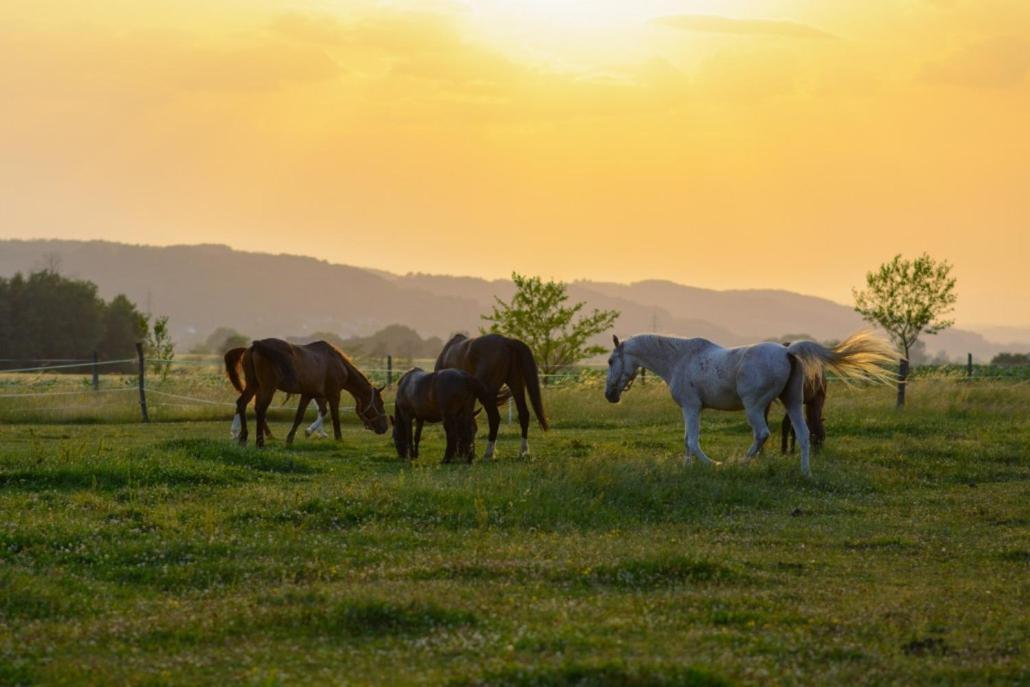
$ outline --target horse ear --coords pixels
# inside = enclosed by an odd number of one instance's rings
[[[618,336],[613,334],[613,339],[614,345],[617,349],[619,347],[620,343]]]

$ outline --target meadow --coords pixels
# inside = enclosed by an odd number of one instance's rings
[[[69,395],[3,400],[0,412],[0,684],[427,684],[454,685],[1022,684],[1030,680],[1030,412],[1030,384],[924,377],[911,384],[909,408],[895,412],[892,389],[831,387],[826,412],[829,444],[813,460],[814,479],[801,478],[796,456],[780,456],[772,442],[759,460],[742,461],[751,436],[742,414],[705,413],[701,444],[722,467],[682,466],[682,425],[678,410],[658,382],[638,383],[617,407],[604,402],[596,377],[545,391],[552,431],[530,430],[531,458],[517,458],[517,425],[503,425],[497,462],[441,466],[442,430],[428,430],[420,462],[400,462],[387,438],[364,431],[348,413],[342,443],[300,438],[292,450],[281,446],[288,410],[274,415],[278,439],[262,452],[229,443],[228,385],[214,368],[166,379],[164,393],[205,398],[208,405],[154,395],[151,425],[141,425],[132,393],[89,394],[81,377],[0,378],[0,390],[49,388]],[[104,388],[133,382],[111,376]]]

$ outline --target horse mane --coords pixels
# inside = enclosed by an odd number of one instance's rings
[[[676,337],[653,334],[640,334],[632,337],[628,341],[633,341],[633,347],[639,350],[646,355],[667,358],[674,356],[678,357],[683,353],[684,344],[693,340]]]
[[[367,384],[373,386],[366,374],[356,365],[348,354],[335,345],[326,341],[322,340],[313,343],[325,346],[331,351],[340,357],[340,358],[349,371],[353,373]]]
[[[443,348],[446,349],[455,343],[461,341],[469,339],[469,336],[459,332],[452,335],[450,339],[446,342]]]

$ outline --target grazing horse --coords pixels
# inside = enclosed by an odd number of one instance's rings
[[[827,381],[824,369],[815,377],[806,379],[804,387],[804,407],[806,423],[810,431],[811,446],[817,450],[824,444],[826,435],[822,412],[826,400],[827,390]],[[782,420],[780,429],[781,447],[781,453],[787,454],[789,440],[791,453],[795,449],[796,436],[788,413]],[[768,423],[768,416],[771,405],[765,412],[765,419]],[[789,347],[791,342],[783,342],[783,347]]]
[[[224,354],[225,365],[230,380],[237,392],[242,393],[244,389],[241,381],[243,356],[247,349],[242,347],[231,349]],[[328,408],[324,398],[316,398],[315,400],[318,410],[318,416],[312,424],[305,429],[305,435],[310,436],[316,433],[323,438],[328,437],[323,427],[325,418],[328,417]],[[240,414],[235,414],[231,429],[231,435],[234,439],[238,438],[241,428]],[[273,438],[271,430],[266,421],[263,428],[265,436]]]
[[[521,429],[521,440],[520,455],[528,455],[528,430],[530,422],[529,411],[525,397],[527,391],[535,414],[542,429],[547,431],[548,425],[542,402],[537,364],[529,347],[521,341],[497,334],[487,334],[473,339],[458,333],[448,341],[438,357],[434,369],[438,371],[449,368],[464,370],[478,379],[495,397],[503,385],[507,384],[516,405]],[[497,427],[491,427],[484,459],[493,457],[497,433]]]
[[[255,405],[257,432],[256,443],[259,447],[264,445],[263,429],[267,426],[266,413],[276,390],[301,395],[293,425],[285,441],[290,445],[311,399],[326,399],[333,422],[335,439],[341,440],[339,409],[341,391],[346,390],[355,398],[357,415],[366,428],[381,434],[387,431],[388,423],[380,388],[375,387],[344,353],[327,342],[321,341],[299,346],[277,339],[266,339],[254,342],[243,354],[242,362],[245,384],[237,403],[237,412],[240,422],[239,443],[245,445],[247,438],[246,408],[252,398],[256,398]],[[239,388],[237,367],[227,365],[227,372],[234,385]]]
[[[824,444],[826,435],[822,412],[827,397],[827,380],[824,372],[817,377],[805,380],[804,393],[804,407],[806,423],[810,431],[811,441],[813,448],[819,448]],[[788,438],[791,452],[794,451],[796,436],[788,414],[784,416],[781,425],[781,453],[788,453]]]
[[[605,396],[610,403],[617,403],[643,366],[667,382],[673,398],[681,408],[685,424],[686,464],[696,455],[706,464],[715,464],[700,448],[700,412],[705,408],[745,411],[755,439],[746,454],[749,459],[757,455],[770,434],[765,418],[769,405],[777,398],[783,401],[801,447],[801,471],[806,477],[811,475],[809,460],[810,437],[802,409],[805,380],[815,378],[828,368],[845,378],[862,379],[891,383],[892,375],[883,367],[897,360],[897,353],[885,341],[867,332],[858,332],[831,349],[811,341],[797,341],[786,347],[776,343],[764,343],[727,349],[701,338],[687,339],[654,335],[639,335],[622,342],[613,336],[615,348],[609,359]]]
[[[474,404],[478,401],[486,411],[492,436],[496,436],[500,420],[496,397],[476,378],[461,370],[449,369],[428,373],[418,367],[405,373],[398,382],[395,415],[391,417],[395,447],[401,458],[417,458],[424,422],[443,422],[447,442],[443,462],[448,464],[456,455],[470,463],[474,457],[474,444],[476,429]],[[412,437],[412,421],[416,427]]]

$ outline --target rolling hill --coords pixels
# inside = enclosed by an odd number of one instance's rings
[[[403,323],[426,335],[445,337],[455,331],[474,331],[495,297],[508,298],[514,289],[510,281],[424,274],[393,275],[382,271],[332,263],[310,257],[243,252],[222,245],[144,246],[98,241],[37,240],[0,240],[0,277],[52,265],[64,274],[96,282],[104,298],[123,293],[153,313],[170,315],[173,334],[184,346],[199,341],[218,326],[231,326],[252,336],[300,335],[316,331],[332,331],[344,336],[366,335],[391,323]],[[822,339],[836,339],[864,325],[850,307],[821,298],[780,290],[711,290],[651,279],[629,284],[583,281],[570,283],[570,295],[597,308],[616,308],[622,313],[615,330],[625,335],[645,331],[705,337],[729,346],[801,332]],[[980,359],[1004,350],[1030,350],[1030,342],[997,344],[974,332],[954,329],[927,339],[928,352],[943,351],[954,359],[971,352]]]

